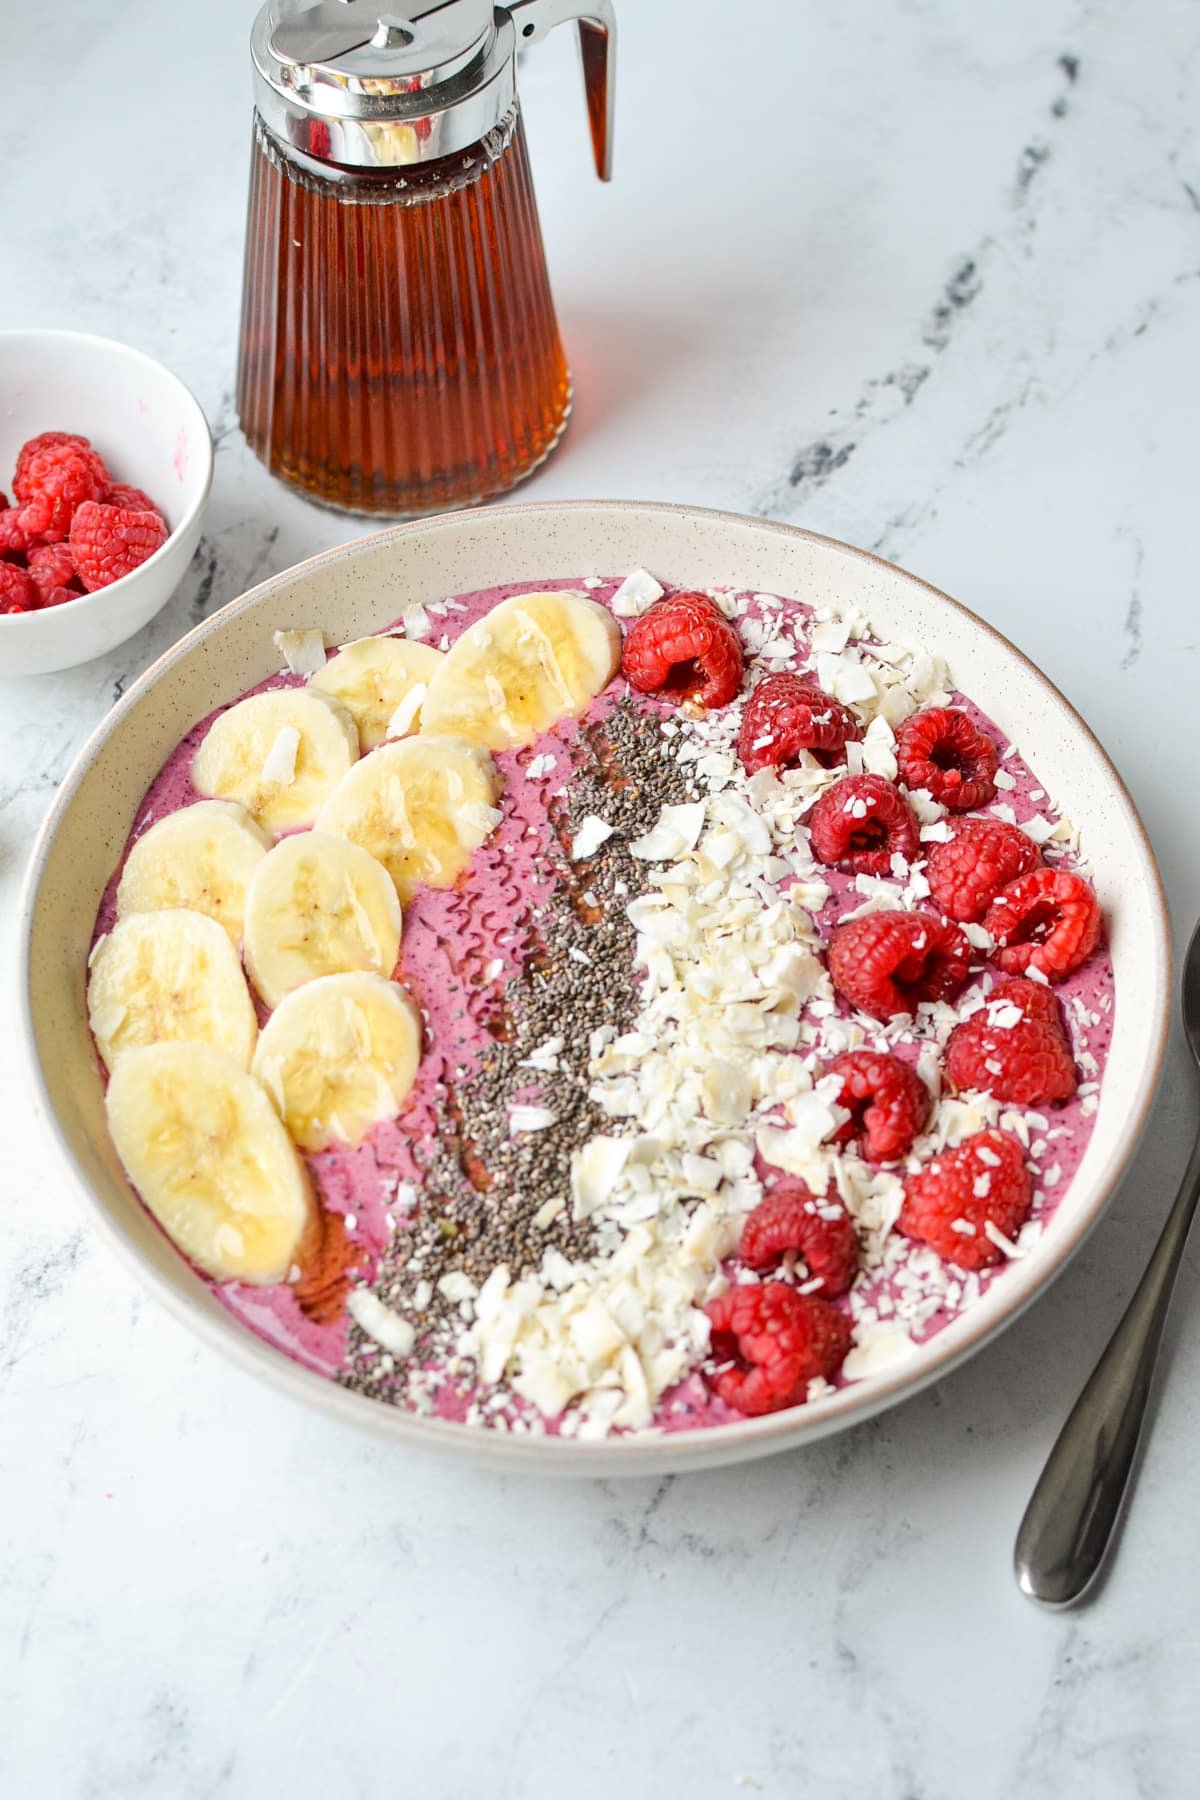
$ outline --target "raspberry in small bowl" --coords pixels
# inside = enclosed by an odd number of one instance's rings
[[[7,570],[0,612],[0,675],[41,674],[85,663],[110,651],[145,626],[170,598],[194,554],[212,478],[213,444],[203,411],[183,383],[154,359],[113,340],[67,331],[29,329],[0,332],[0,387],[6,401],[0,427],[0,566]]]

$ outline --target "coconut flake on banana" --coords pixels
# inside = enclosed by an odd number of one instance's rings
[[[116,898],[118,916],[181,908],[205,914],[224,927],[235,947],[241,942],[246,893],[255,871],[272,846],[272,839],[237,801],[208,799],[181,809],[158,821],[134,842],[122,872]]]
[[[124,1167],[146,1206],[181,1250],[201,1269],[217,1279],[263,1284],[282,1281],[298,1258],[316,1210],[305,1168],[263,1088],[235,1060],[206,1045],[173,1043],[133,1048],[120,1058],[110,1081],[105,1102],[110,1133]]]
[[[250,1064],[258,1032],[255,1012],[239,960],[224,929],[214,919],[193,910],[177,909],[132,914],[118,921],[92,952],[87,998],[90,1027],[106,1067],[111,1070],[134,1048],[178,1041],[217,1048],[245,1069]]]
[[[356,721],[362,750],[370,750],[392,738],[403,738],[418,730],[421,710],[430,683],[444,659],[443,653],[425,644],[388,636],[361,639],[347,644],[312,677],[310,687],[328,694],[341,703]]]
[[[359,970],[390,977],[397,963],[402,929],[401,906],[392,880],[382,865],[364,849],[344,838],[315,831],[288,836],[260,861],[250,885],[245,912],[245,961],[252,984],[268,1006],[276,1007],[285,996],[307,982],[326,975]]]
[[[377,975],[360,972],[325,976],[305,984],[281,1001],[262,1031],[252,1070],[272,1099],[293,1140],[305,1151],[316,1152],[332,1144],[356,1147],[377,1122],[396,1117],[415,1080],[421,1049],[421,1024],[415,1006],[401,987]]]
[[[607,686],[619,666],[621,651],[620,627],[606,608],[585,596],[571,592],[521,594],[500,602],[458,638],[433,676],[421,710],[422,731],[456,734],[494,750],[526,745],[563,718],[582,715],[593,698]]]
[[[275,689],[252,696],[229,708],[215,720],[194,758],[191,774],[193,784],[204,796],[238,800],[267,830],[278,833],[311,825],[319,807],[358,758],[358,730],[351,715],[333,697],[307,687]]]
[[[318,813],[316,829],[358,843],[387,869],[404,903],[420,883],[439,888],[451,886],[475,850],[502,819],[495,803],[500,789],[499,775],[489,755],[475,744],[459,738],[423,732],[417,736],[381,746],[352,767]]]

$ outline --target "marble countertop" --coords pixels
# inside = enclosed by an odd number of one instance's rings
[[[1200,1351],[1195,1257],[1181,1280],[1153,1434],[1114,1574],[1086,1611],[1047,1616],[1020,1597],[1009,1574],[1012,1536],[1043,1456],[1139,1275],[1197,1124],[1196,1086],[1177,1038],[1143,1149],[1111,1212],[1053,1292],[970,1366],[891,1414],[816,1448],[736,1471],[647,1484],[546,1485],[405,1456],[310,1415],[228,1367],[150,1301],[84,1228],[27,1115],[11,1030],[0,1037],[8,1175],[0,1225],[0,1439],[5,1525],[0,1537],[0,1789],[13,1795],[455,1797],[809,1795],[919,1800],[1186,1795],[1200,1786],[1192,1483],[1200,1479],[1200,1411],[1187,1376]],[[1128,779],[1160,855],[1179,938],[1200,899],[1200,835],[1181,795],[1194,777],[1200,638],[1194,532],[1200,392],[1200,14],[1190,0],[1037,0],[755,1],[623,0],[617,181],[594,183],[568,33],[529,55],[522,80],[546,236],[579,399],[567,441],[525,495],[682,499],[793,520],[876,549],[959,596],[1015,638],[1078,703]],[[31,836],[79,743],[136,674],[172,640],[256,579],[358,531],[274,486],[241,444],[231,398],[249,125],[246,0],[95,10],[62,0],[53,33],[37,7],[4,19],[0,327],[41,322],[111,333],[166,359],[199,394],[219,444],[203,544],[174,601],[140,636],[103,661],[53,677],[0,681],[0,894],[8,929]]]

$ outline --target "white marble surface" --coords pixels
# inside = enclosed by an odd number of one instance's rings
[[[1115,1574],[1093,1605],[1073,1616],[1040,1615],[1018,1596],[1008,1571],[1012,1534],[1042,1457],[1139,1272],[1196,1124],[1196,1089],[1177,1042],[1145,1145],[1116,1205],[1060,1285],[996,1346],[933,1392],[839,1440],[736,1473],[628,1486],[543,1486],[404,1457],[312,1418],[199,1349],[88,1236],[30,1126],[10,1031],[0,1037],[7,1154],[1,1257],[0,1792],[24,1796],[551,1796],[771,1794],[918,1799],[1193,1795],[1200,1783],[1196,1714],[1197,1406],[1189,1376],[1200,1349],[1195,1261],[1182,1279],[1155,1429]],[[871,545],[965,599],[1016,638],[1080,704],[1127,776],[1157,844],[1180,934],[1200,899],[1200,840],[1192,804],[1200,636],[1194,544],[1200,404],[1200,12],[1191,0],[1015,0],[987,9],[969,0],[624,0],[617,181],[608,192],[592,182],[570,43],[549,41],[523,75],[545,227],[580,399],[569,439],[528,495],[661,497],[763,512]],[[241,446],[231,405],[247,138],[249,0],[96,9],[66,0],[52,12],[3,0],[0,75],[0,326],[46,322],[118,335],[168,360],[198,391],[220,443],[202,550],[173,604],[141,637],[104,662],[51,678],[0,682],[0,894],[10,917],[30,837],[82,737],[162,646],[263,574],[354,532],[274,487]]]

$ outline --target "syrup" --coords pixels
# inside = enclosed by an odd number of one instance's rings
[[[349,168],[284,149],[256,116],[250,191],[237,404],[246,439],[269,470],[317,501],[352,512],[412,516],[474,504],[501,494],[532,472],[555,447],[571,410],[571,383],[553,307],[522,122],[517,105],[474,147],[439,160],[402,167]],[[389,125],[379,131],[412,131],[413,127]]]

